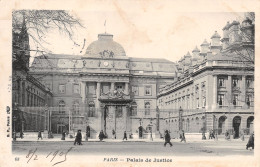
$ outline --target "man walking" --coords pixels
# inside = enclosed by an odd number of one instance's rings
[[[165,132],[165,138],[164,136],[165,140],[164,146],[165,148],[168,142],[170,145],[170,147],[172,147],[172,143],[170,142],[171,138],[169,133],[167,129]]]
[[[182,130],[181,135],[181,141],[180,142],[184,141],[186,144],[186,140],[184,130]]]
[[[81,141],[82,143],[82,137],[81,130],[78,130],[74,143],[74,145],[79,144],[77,145],[82,145]]]
[[[246,149],[250,148],[248,147],[252,147],[253,150],[254,148],[254,131],[249,138],[247,145],[246,144]]]
[[[101,130],[99,136],[100,141],[102,141],[104,139],[104,135],[103,130]]]
[[[123,142],[125,138],[127,141],[127,135],[126,131],[124,131],[124,135],[123,140]]]
[[[38,141],[40,137],[42,141],[43,138],[42,137],[42,134],[40,130],[38,133]]]

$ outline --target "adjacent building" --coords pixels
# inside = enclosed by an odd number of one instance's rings
[[[169,129],[173,135],[177,137],[180,130],[183,130],[188,133],[200,133],[212,130],[219,134],[224,134],[227,130],[236,138],[242,133],[248,134],[253,132],[254,108],[254,26],[251,21],[247,18],[240,24],[237,20],[227,24],[223,29],[223,38],[216,32],[212,35],[210,43],[205,40],[201,45],[201,51],[197,47],[192,51],[192,55],[188,52],[178,63],[177,67],[178,71],[177,81],[165,86],[159,90],[157,103],[160,111],[160,132]]]
[[[12,64],[13,68],[12,73],[12,109],[13,113],[12,115],[13,131],[18,132],[29,131],[33,131],[44,130],[47,128],[46,119],[46,112],[44,109],[44,105],[51,105],[52,101],[52,93],[37,79],[28,73],[29,71],[29,64],[30,54],[29,39],[27,31],[25,25],[20,28],[13,27],[13,31],[12,36],[13,40],[12,47]]]

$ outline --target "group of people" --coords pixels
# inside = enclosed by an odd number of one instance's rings
[[[82,145],[82,137],[81,130],[78,130],[78,131],[75,137],[74,145],[79,144],[77,145]],[[250,148],[254,149],[254,131],[250,136],[247,144],[246,145],[246,149]],[[171,137],[168,130],[166,130],[165,133],[164,137],[165,141],[164,146],[166,146],[169,142],[169,144],[172,148]],[[181,141],[179,142],[186,142],[186,140],[184,130],[180,131],[180,137]],[[102,129],[99,134],[99,138],[100,142],[101,140],[102,142],[105,137],[105,135]],[[213,130],[210,130],[209,135],[209,139],[211,139],[215,138]],[[226,140],[230,140],[230,134],[227,130],[225,133],[225,138]],[[41,139],[41,140],[43,139],[41,131],[38,131],[38,140]],[[116,134],[114,130],[112,130],[112,135],[115,140],[116,138]],[[63,131],[61,140],[65,140],[65,137],[66,133],[64,132]],[[125,130],[124,133],[123,140],[127,139],[127,134]],[[150,136],[152,141],[152,132],[150,132],[151,136]],[[203,136],[205,137],[205,132]]]

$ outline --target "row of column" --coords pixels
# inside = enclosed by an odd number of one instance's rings
[[[87,88],[86,85],[87,82],[83,82],[85,81],[81,82],[81,90],[82,102],[85,103],[86,97]],[[96,106],[100,106],[98,105],[99,103],[98,98],[100,97],[101,87],[101,82],[97,82],[96,89],[96,98],[97,96]],[[125,88],[124,93],[128,95],[129,93],[129,83],[126,82],[125,84]],[[111,82],[110,92],[114,92],[115,88],[115,82]]]

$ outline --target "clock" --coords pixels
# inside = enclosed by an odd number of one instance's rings
[[[105,61],[104,64],[105,67],[107,67],[109,63]]]

